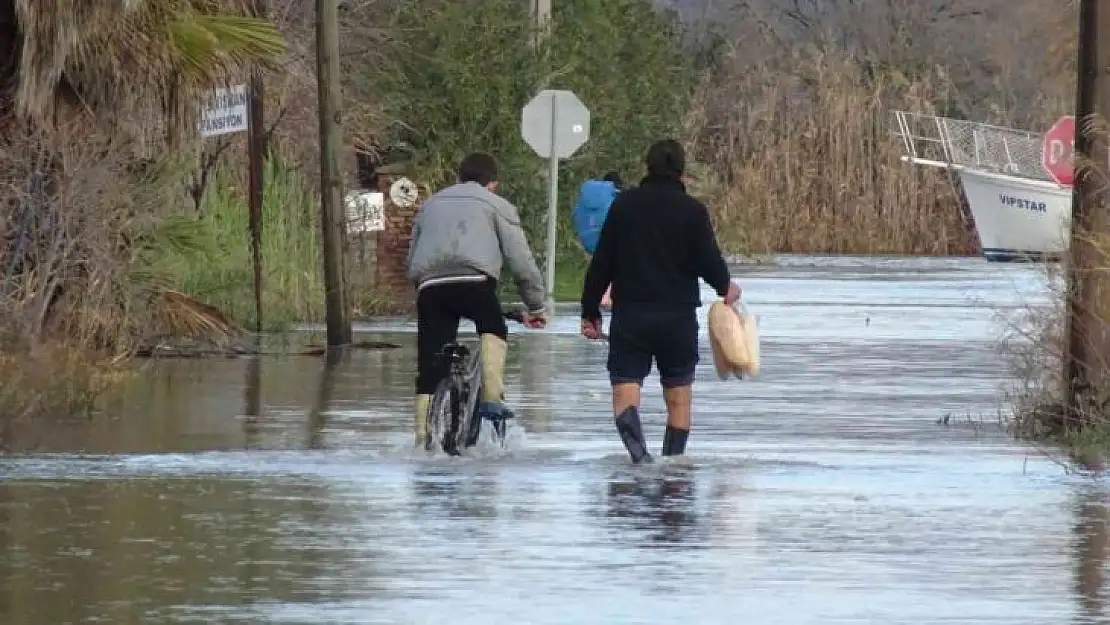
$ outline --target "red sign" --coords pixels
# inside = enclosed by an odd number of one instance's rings
[[[1063,186],[1071,186],[1074,181],[1074,165],[1075,121],[1073,116],[1064,116],[1054,123],[1048,131],[1044,134],[1042,142],[1042,166],[1054,181]]]

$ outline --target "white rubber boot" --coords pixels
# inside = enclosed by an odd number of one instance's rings
[[[507,353],[507,343],[498,336],[491,334],[481,334],[480,339],[482,378],[482,387],[479,399],[484,402],[504,404],[504,370]]]
[[[428,433],[427,425],[428,421],[428,413],[431,399],[431,395],[423,394],[419,394],[415,396],[413,415],[414,420],[413,424],[414,428],[414,445],[418,448],[424,448],[426,444]]]

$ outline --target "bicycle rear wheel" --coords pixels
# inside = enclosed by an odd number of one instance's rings
[[[480,436],[481,428],[481,417],[479,413],[479,398],[482,381],[482,373],[480,359],[480,350],[475,350],[471,355],[471,359],[468,363],[467,373],[463,383],[466,392],[460,396],[462,402],[459,413],[462,424],[457,441],[460,447],[472,447],[476,445]]]
[[[449,376],[440,382],[430,403],[428,415],[428,436],[426,447],[429,451],[437,446],[449,455],[459,455],[458,437],[460,426],[460,401],[463,397],[459,379],[454,376]]]

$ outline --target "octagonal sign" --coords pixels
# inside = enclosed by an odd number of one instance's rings
[[[1074,162],[1073,157],[1075,141],[1075,121],[1073,116],[1063,116],[1044,135],[1042,141],[1042,167],[1057,184],[1064,186],[1071,186],[1074,181]]]
[[[543,90],[532,99],[522,110],[521,134],[526,143],[541,157],[562,159],[570,157],[588,140],[590,129],[590,112],[573,92],[564,90]]]

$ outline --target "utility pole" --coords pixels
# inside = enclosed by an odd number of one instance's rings
[[[1099,249],[1110,243],[1110,221],[1107,185],[1110,158],[1106,123],[1110,118],[1110,0],[1080,0],[1078,71],[1076,106],[1076,180],[1074,185],[1067,278],[1065,365],[1066,398],[1069,420],[1075,425],[1082,426],[1084,400],[1110,384],[1110,336],[1106,325],[1110,317],[1110,277]]]
[[[321,208],[322,247],[324,271],[327,345],[331,347],[350,345],[352,338],[352,328],[348,309],[345,260],[345,213],[343,209],[342,178],[340,167],[341,133],[341,102],[338,30],[338,0],[316,0],[316,29],[319,124],[320,128]]]
[[[545,271],[545,278],[547,295],[545,303],[549,315],[555,315],[555,267],[557,224],[556,220],[558,177],[559,172],[558,159],[555,155],[553,142],[548,171],[549,201],[547,220]],[[532,0],[531,11],[535,26],[532,44],[537,53],[543,50],[542,45],[551,32],[552,0]],[[554,131],[557,115],[554,109],[555,103],[552,97],[551,134],[554,143]]]
[[[248,185],[249,225],[251,243],[255,313],[255,331],[261,334],[263,326],[262,297],[262,265],[261,242],[263,191],[264,186],[263,173],[264,154],[266,150],[264,132],[263,79],[261,71],[257,66],[252,71],[249,84],[248,101],[248,141],[249,175]],[[266,13],[265,0],[255,0],[254,12],[256,17],[264,17]]]
[[[552,13],[552,0],[531,0],[531,13],[535,23],[536,29],[533,41],[533,46],[538,47],[544,38],[550,34],[550,30]]]

